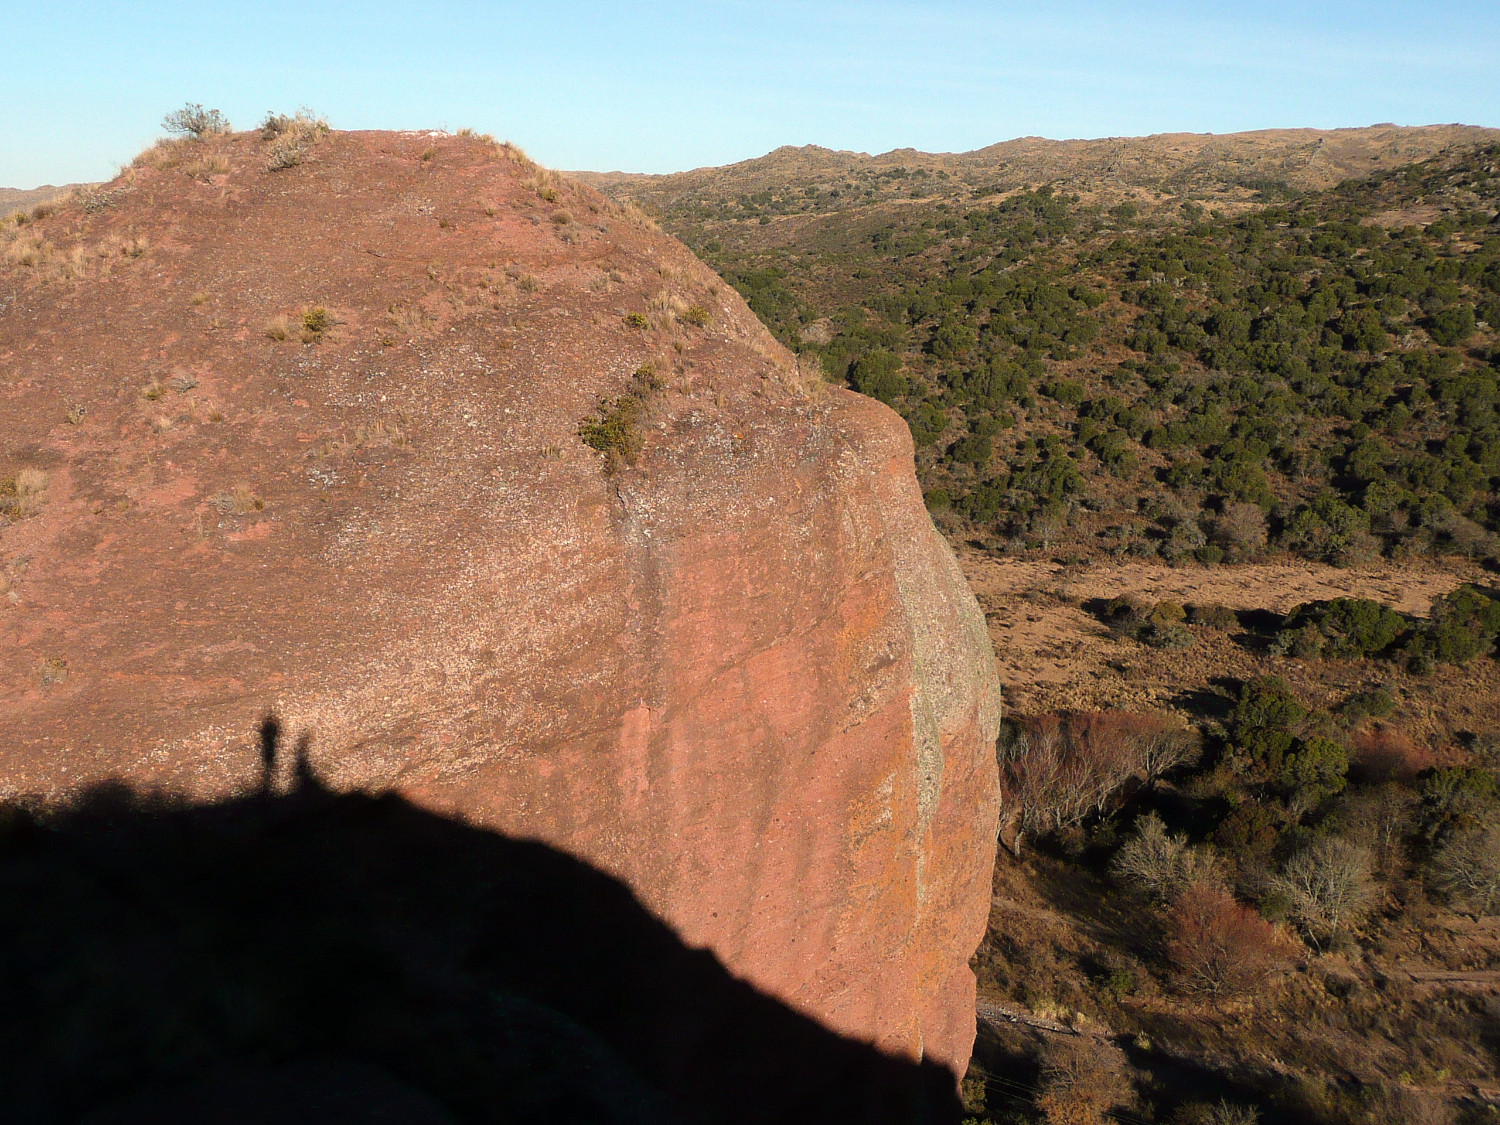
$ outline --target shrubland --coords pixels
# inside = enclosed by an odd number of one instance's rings
[[[956,197],[928,173],[900,200],[822,189],[781,211],[742,201],[677,200],[663,221],[717,267],[785,343],[821,363],[828,377],[891,404],[910,425],[928,505],[948,532],[996,550],[1069,547],[1091,555],[1213,563],[1257,558],[1272,550],[1342,564],[1429,554],[1494,555],[1500,466],[1500,222],[1500,146],[1454,151],[1428,161],[1305,195],[1268,186],[1260,203],[1209,210],[1190,197],[1116,203],[1041,186]]]

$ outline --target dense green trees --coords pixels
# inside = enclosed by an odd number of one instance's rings
[[[951,200],[869,212],[836,210],[790,253],[713,241],[711,257],[782,339],[820,357],[829,376],[895,406],[912,426],[925,490],[949,497],[949,518],[994,543],[1034,544],[1035,513],[1061,504],[1065,538],[1148,555],[1174,540],[1156,515],[1168,496],[1209,540],[1173,557],[1244,558],[1269,546],[1336,563],[1420,552],[1495,553],[1500,521],[1500,350],[1493,333],[1500,314],[1500,180],[1487,173],[1498,152],[1493,148],[1430,162],[1229,218],[1191,201],[1145,210],[1133,203],[1100,209],[1044,186],[969,205]],[[1215,531],[1228,507],[1247,504],[1261,509],[1263,538],[1220,544]],[[1418,201],[1441,212],[1428,226],[1388,227],[1374,220]],[[826,344],[803,339],[805,326],[826,317],[835,326]]]

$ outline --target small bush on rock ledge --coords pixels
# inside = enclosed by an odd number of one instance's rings
[[[646,363],[635,371],[628,392],[616,398],[602,400],[594,418],[584,420],[578,427],[578,435],[589,447],[606,455],[606,472],[613,474],[622,464],[633,464],[644,444],[640,423],[649,396],[663,385],[653,363]]]

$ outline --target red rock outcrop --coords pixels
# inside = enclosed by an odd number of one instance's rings
[[[921,505],[906,428],[886,407],[804,377],[733,292],[681,247],[588,189],[554,179],[505,145],[437,134],[338,133],[315,138],[292,166],[269,170],[271,141],[250,134],[159,146],[118,180],[0,235],[0,475],[9,522],[0,533],[0,693],[6,717],[0,769],[5,795],[54,796],[105,778],[210,796],[256,786],[255,721],[274,710],[326,781],[340,788],[393,789],[476,824],[551,842],[622,877],[689,942],[710,947],[737,973],[839,1030],[962,1068],[973,1040],[973,984],[967,961],[983,931],[995,839],[997,687],[983,617]],[[579,439],[579,428],[628,396],[615,432],[628,456],[614,463]]]

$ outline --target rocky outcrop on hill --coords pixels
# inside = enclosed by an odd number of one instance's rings
[[[323,131],[283,121],[282,133],[163,143],[118,179],[0,233],[0,692],[7,718],[0,773],[5,796],[45,802],[105,778],[215,799],[259,786],[255,726],[273,711],[326,785],[342,790],[391,791],[472,824],[550,843],[621,878],[690,944],[711,948],[732,971],[837,1030],[962,1068],[973,1040],[973,981],[966,962],[983,932],[998,808],[993,752],[999,697],[983,617],[921,504],[906,427],[884,406],[805,378],[727,285],[645,221],[482,137]]]

